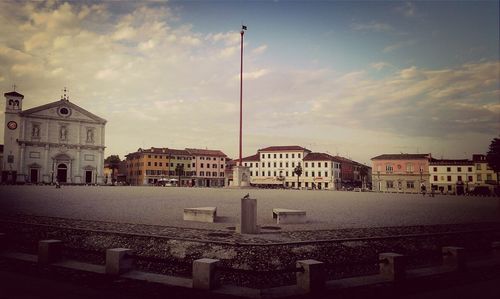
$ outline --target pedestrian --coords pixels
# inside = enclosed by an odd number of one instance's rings
[[[61,188],[60,184],[58,180],[56,180],[55,184],[56,188]]]
[[[426,187],[424,183],[422,181],[420,188],[421,186],[421,191],[423,196],[425,197],[426,191]]]

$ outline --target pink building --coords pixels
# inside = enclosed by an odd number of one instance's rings
[[[191,170],[193,174],[192,185],[200,187],[224,187],[224,174],[227,157],[221,150],[194,149],[186,148],[187,152],[192,155],[191,166]]]
[[[429,163],[432,159],[431,153],[427,154],[385,154],[372,158],[372,176],[373,190],[381,192],[395,192],[420,193],[420,186],[422,183],[426,186],[426,190],[430,192],[429,177]]]

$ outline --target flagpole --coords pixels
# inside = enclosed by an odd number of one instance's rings
[[[244,30],[246,30],[246,26],[242,26],[242,29],[240,33],[241,35],[241,45],[240,66],[240,121],[239,142],[239,166],[242,166],[242,98],[243,78],[243,46],[244,34]]]

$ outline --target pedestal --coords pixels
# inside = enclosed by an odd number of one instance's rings
[[[245,166],[234,166],[233,169],[233,180],[230,187],[240,188],[245,187],[249,187],[250,185],[250,168]]]
[[[257,200],[254,198],[241,198],[241,214],[240,225],[237,229],[237,231],[243,234],[257,234],[260,232],[260,228],[257,224]]]

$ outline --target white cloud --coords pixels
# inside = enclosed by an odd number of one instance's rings
[[[411,46],[415,44],[416,44],[417,41],[412,39],[413,40],[407,40],[399,42],[386,46],[383,50],[384,53],[388,53],[398,49]]]
[[[263,53],[267,50],[268,46],[264,44],[265,45],[262,45],[252,50],[252,53],[258,55]]]

